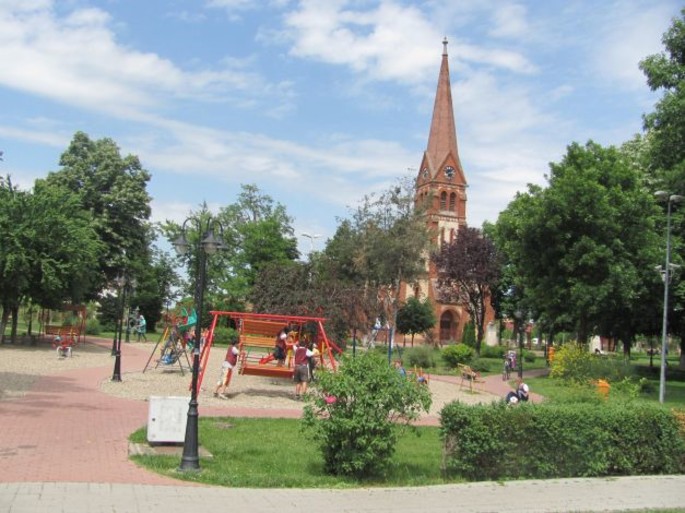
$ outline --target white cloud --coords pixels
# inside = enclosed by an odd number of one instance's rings
[[[646,79],[637,64],[647,56],[663,51],[661,37],[670,24],[674,6],[666,2],[657,2],[646,6],[636,2],[623,2],[620,9],[611,9],[603,15],[611,18],[612,23],[605,22],[605,27],[600,31],[598,39],[591,42],[587,49],[595,72],[607,82],[610,87],[621,87],[634,90],[645,88]]]
[[[4,63],[0,68],[0,83],[8,87],[79,107],[124,118],[157,108],[164,102],[173,98],[221,101],[235,95],[257,97],[269,88],[257,74],[244,70],[244,62],[227,59],[222,62],[222,68],[186,71],[179,68],[172,62],[153,53],[131,49],[118,42],[117,36],[110,27],[111,19],[108,13],[96,8],[75,9],[65,17],[58,17],[51,2],[35,2],[34,9],[13,10],[4,5],[0,12],[0,60]],[[277,85],[276,90],[281,91],[286,84]]]
[[[519,4],[505,4],[500,6],[495,7],[494,12],[492,17],[494,25],[489,31],[490,36],[504,38],[512,38],[524,36],[528,35],[529,26],[526,17],[526,8]]]
[[[328,63],[347,66],[354,72],[373,80],[396,81],[412,84],[421,83],[428,77],[433,80],[434,75],[436,47],[445,34],[439,30],[441,26],[448,28],[450,23],[442,19],[438,24],[425,12],[414,6],[406,6],[390,0],[382,0],[367,10],[353,9],[358,5],[351,2],[330,2],[302,1],[298,10],[290,13],[285,18],[293,43],[291,54],[301,58],[312,59]],[[454,54],[461,60],[467,60],[517,72],[528,73],[535,71],[535,67],[522,55],[510,49],[488,48],[462,42],[457,39]],[[507,28],[498,20],[496,30],[511,34],[514,29],[513,25]],[[519,12],[514,6],[511,10]]]

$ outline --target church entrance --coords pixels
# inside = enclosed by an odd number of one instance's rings
[[[456,341],[457,334],[457,330],[458,322],[454,313],[448,310],[442,313],[440,317],[440,342],[450,341]]]

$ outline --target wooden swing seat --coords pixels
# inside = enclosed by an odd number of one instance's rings
[[[244,319],[240,337],[240,345],[252,347],[274,347],[276,335],[283,329],[284,324],[278,322]]]
[[[279,367],[272,365],[257,365],[246,363],[241,366],[239,374],[270,377],[291,379],[293,375],[293,369],[288,367]]]

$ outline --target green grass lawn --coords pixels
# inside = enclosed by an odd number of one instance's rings
[[[138,456],[132,457],[137,463],[156,472],[176,478],[207,484],[239,487],[278,488],[345,488],[363,486],[416,486],[461,481],[444,479],[440,470],[442,454],[438,427],[418,427],[418,436],[411,432],[404,433],[399,440],[390,470],[386,476],[362,481],[327,475],[323,472],[323,461],[319,449],[300,429],[300,421],[296,419],[216,418],[200,418],[200,435],[201,445],[214,456],[210,459],[201,459],[202,472],[179,472],[180,456]],[[145,428],[131,435],[133,441],[144,443],[146,439]]]

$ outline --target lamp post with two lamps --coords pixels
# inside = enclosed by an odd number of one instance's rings
[[[310,252],[314,252],[314,241],[322,236],[319,234],[311,234],[306,232],[302,232],[301,235],[302,237],[309,238],[310,240],[311,248]]]
[[[523,352],[524,338],[523,340],[525,330],[524,325],[524,318],[525,314],[521,310],[517,309],[514,313],[518,326],[518,367],[518,377],[522,379],[523,377]]]
[[[183,453],[179,470],[184,471],[200,471],[198,444],[198,383],[201,335],[201,324],[203,312],[204,291],[206,284],[206,273],[207,255],[211,255],[224,248],[223,238],[223,228],[220,222],[210,216],[204,216],[200,218],[189,218],[184,221],[181,230],[181,235],[172,243],[179,255],[185,256],[190,248],[190,244],[186,237],[186,225],[190,222],[194,222],[198,234],[197,251],[197,269],[195,293],[195,305],[197,316],[197,321],[195,327],[195,342],[193,348],[193,360],[191,390],[191,398],[188,411]],[[219,236],[215,232],[215,228],[219,228]]]
[[[665,267],[661,270],[664,283],[664,294],[662,328],[662,339],[659,394],[659,402],[663,404],[665,397],[665,393],[667,340],[668,302],[670,275],[672,267],[670,261],[671,239],[671,216],[672,204],[682,202],[685,198],[684,196],[674,194],[664,191],[658,191],[654,193],[658,199],[667,201],[667,221]]]

